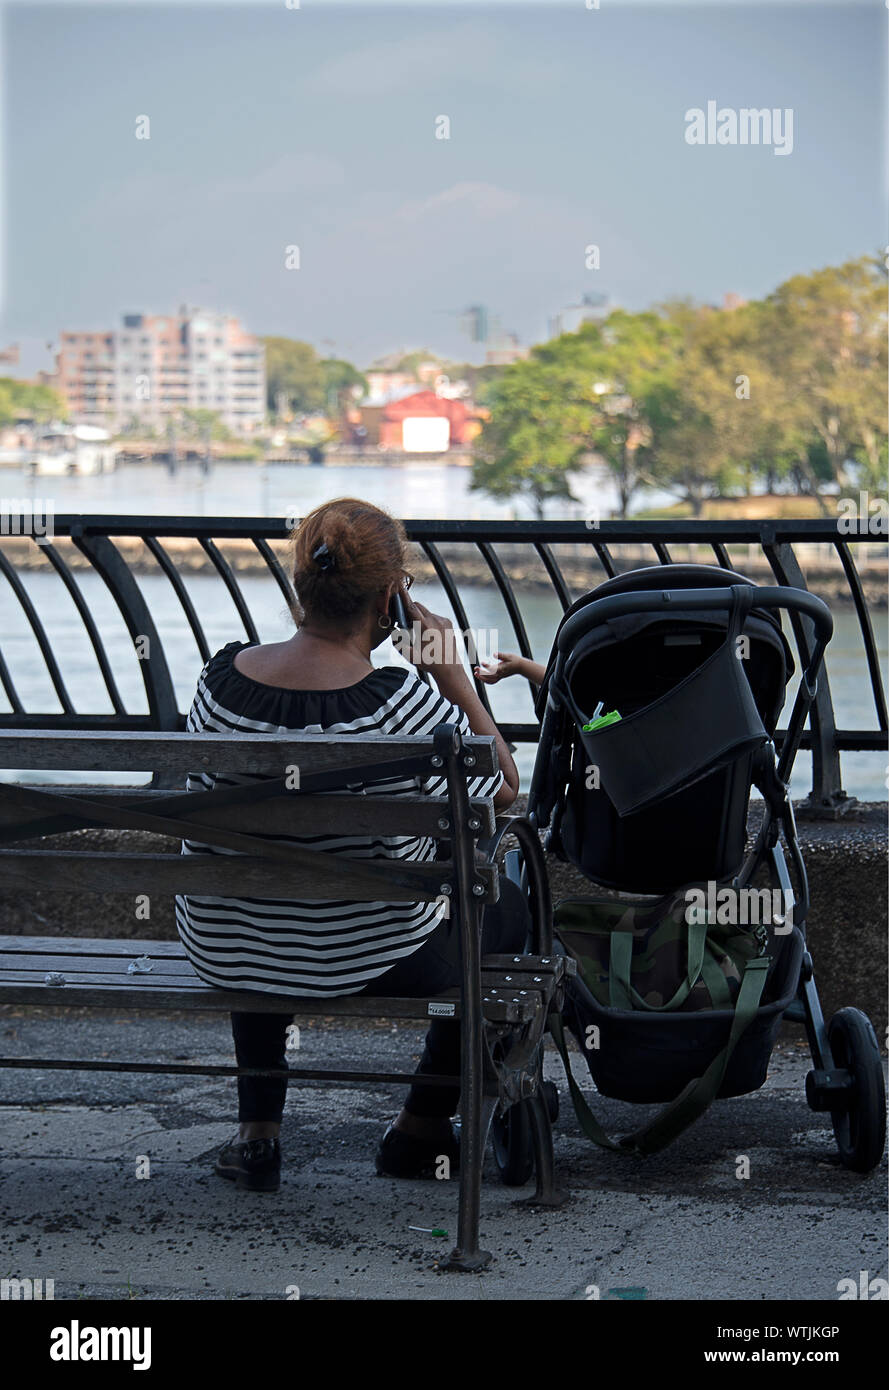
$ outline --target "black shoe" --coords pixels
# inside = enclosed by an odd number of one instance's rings
[[[393,1123],[387,1129],[376,1153],[375,1163],[377,1175],[404,1178],[418,1178],[436,1176],[440,1160],[444,1156],[449,1159],[451,1175],[459,1170],[460,1145],[458,1129],[448,1121],[443,1127],[441,1138],[434,1140],[413,1136],[395,1128]]]
[[[281,1155],[279,1139],[262,1138],[247,1141],[233,1140],[222,1148],[214,1164],[214,1171],[223,1178],[234,1181],[239,1189],[273,1192],[280,1188]]]

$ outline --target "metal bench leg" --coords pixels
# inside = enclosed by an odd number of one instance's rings
[[[433,735],[436,751],[447,767],[449,803],[453,830],[452,848],[460,938],[461,974],[461,1096],[460,1187],[457,1244],[443,1267],[466,1272],[480,1270],[490,1263],[492,1253],[478,1249],[478,1236],[481,1180],[485,1141],[494,1106],[485,1105],[483,1056],[483,1015],[480,967],[481,914],[479,898],[484,896],[484,887],[475,877],[475,849],[468,832],[470,815],[465,768],[461,760],[462,740],[457,728],[439,725]]]
[[[551,1125],[547,1103],[541,1088],[525,1102],[529,1106],[536,1175],[536,1192],[529,1198],[523,1199],[518,1205],[552,1207],[560,1207],[570,1199],[570,1193],[556,1186],[554,1176],[554,1157]]]
[[[492,1260],[491,1252],[479,1249],[479,1221],[482,1173],[487,1135],[497,1104],[496,1097],[483,1096],[473,1117],[470,1112],[471,1108],[467,1103],[462,1106],[462,1123],[460,1143],[460,1180],[457,1243],[443,1267],[449,1271],[472,1272],[485,1268]]]

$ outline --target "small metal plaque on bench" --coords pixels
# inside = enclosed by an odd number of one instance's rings
[[[432,1016],[455,1017],[456,1005],[454,1002],[430,1002],[428,1005],[428,1016]]]

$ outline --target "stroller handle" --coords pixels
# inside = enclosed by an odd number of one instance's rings
[[[557,644],[560,652],[567,653],[580,633],[588,629],[591,617],[600,622],[640,613],[657,612],[668,613],[701,610],[731,610],[736,603],[746,603],[753,609],[785,609],[810,618],[815,627],[819,648],[823,651],[833,634],[833,618],[826,604],[810,591],[784,586],[733,585],[715,589],[667,589],[651,591],[644,590],[607,596],[587,604],[565,623],[558,635]]]

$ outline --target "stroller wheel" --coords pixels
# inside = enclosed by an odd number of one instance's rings
[[[530,1180],[534,1170],[534,1162],[530,1116],[526,1101],[519,1101],[492,1121],[491,1132],[495,1159],[503,1183],[508,1186],[522,1186]]]
[[[495,1158],[503,1183],[508,1186],[522,1186],[530,1180],[535,1170],[531,1123],[527,1102],[521,1101],[492,1121],[491,1132]],[[556,1122],[559,1112],[559,1095],[557,1086],[552,1081],[543,1081],[541,1085],[541,1095],[546,1105],[551,1124]]]
[[[884,1150],[886,1133],[886,1102],[879,1045],[868,1016],[856,1008],[845,1007],[832,1017],[828,1026],[828,1040],[837,1067],[846,1069],[852,1074],[853,1086],[848,1095],[848,1104],[843,1110],[831,1112],[833,1125],[841,1161],[845,1167],[858,1172],[869,1172],[879,1163]]]

